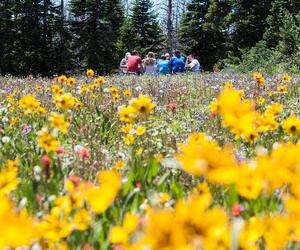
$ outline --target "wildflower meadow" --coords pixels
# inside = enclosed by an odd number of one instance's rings
[[[83,74],[75,76],[63,75],[51,78],[31,78],[1,77],[0,131],[1,135],[0,148],[1,163],[0,182],[0,249],[76,249],[153,250],[232,249],[236,250],[269,249],[300,249],[300,151],[299,76],[286,74],[268,75],[261,72],[245,74],[229,73],[185,74],[170,76],[99,76],[91,68]]]

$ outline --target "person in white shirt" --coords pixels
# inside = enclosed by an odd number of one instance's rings
[[[131,55],[130,51],[129,53],[128,51],[125,55],[125,57],[121,60],[120,65],[120,69],[123,74],[127,74],[127,69],[128,59]]]
[[[200,72],[201,70],[201,66],[199,62],[195,57],[194,55],[189,55],[187,58],[186,66],[190,69],[191,72]]]

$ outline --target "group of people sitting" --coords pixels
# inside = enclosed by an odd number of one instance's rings
[[[161,74],[159,75],[175,74],[182,73],[188,70],[192,72],[201,72],[201,65],[197,59],[194,55],[190,55],[186,57],[182,56],[180,50],[174,50],[171,57],[169,53],[164,54],[157,60],[154,52],[149,52],[146,57],[142,60],[138,52],[137,51],[127,52],[122,60],[120,64],[120,69],[123,74],[129,74],[138,75],[143,74],[152,75],[156,75]]]

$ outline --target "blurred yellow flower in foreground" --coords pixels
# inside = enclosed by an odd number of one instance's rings
[[[107,170],[100,173],[98,177],[99,181],[99,186],[95,186],[88,188],[86,195],[87,200],[91,208],[94,213],[98,214],[103,212],[109,207],[116,197],[118,192],[121,187],[121,179],[119,175],[116,171],[111,171]]]
[[[30,246],[36,238],[37,234],[36,235],[36,230],[33,219],[23,210],[18,213],[10,200],[2,195],[0,195],[0,236],[1,234],[0,241],[0,249],[15,249],[22,246]]]

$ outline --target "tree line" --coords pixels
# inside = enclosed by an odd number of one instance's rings
[[[201,63],[206,70],[211,70],[215,67],[221,68],[230,65],[241,65],[246,69],[250,69],[259,65],[263,67],[267,64],[272,65],[283,61],[289,68],[292,63],[296,69],[300,64],[300,55],[298,51],[300,47],[300,0],[264,0],[258,1],[242,0],[165,0],[152,2],[151,0],[132,0],[129,8],[128,1],[120,0],[70,0],[67,5],[64,0],[1,0],[0,5],[0,74],[26,75],[31,74],[49,75],[80,71],[87,68],[92,68],[102,73],[107,73],[117,68],[120,60],[127,51],[137,50],[143,55],[150,51],[157,53],[169,52],[173,49],[179,48],[186,54],[194,54],[199,57]],[[158,12],[154,7],[159,6]]]

